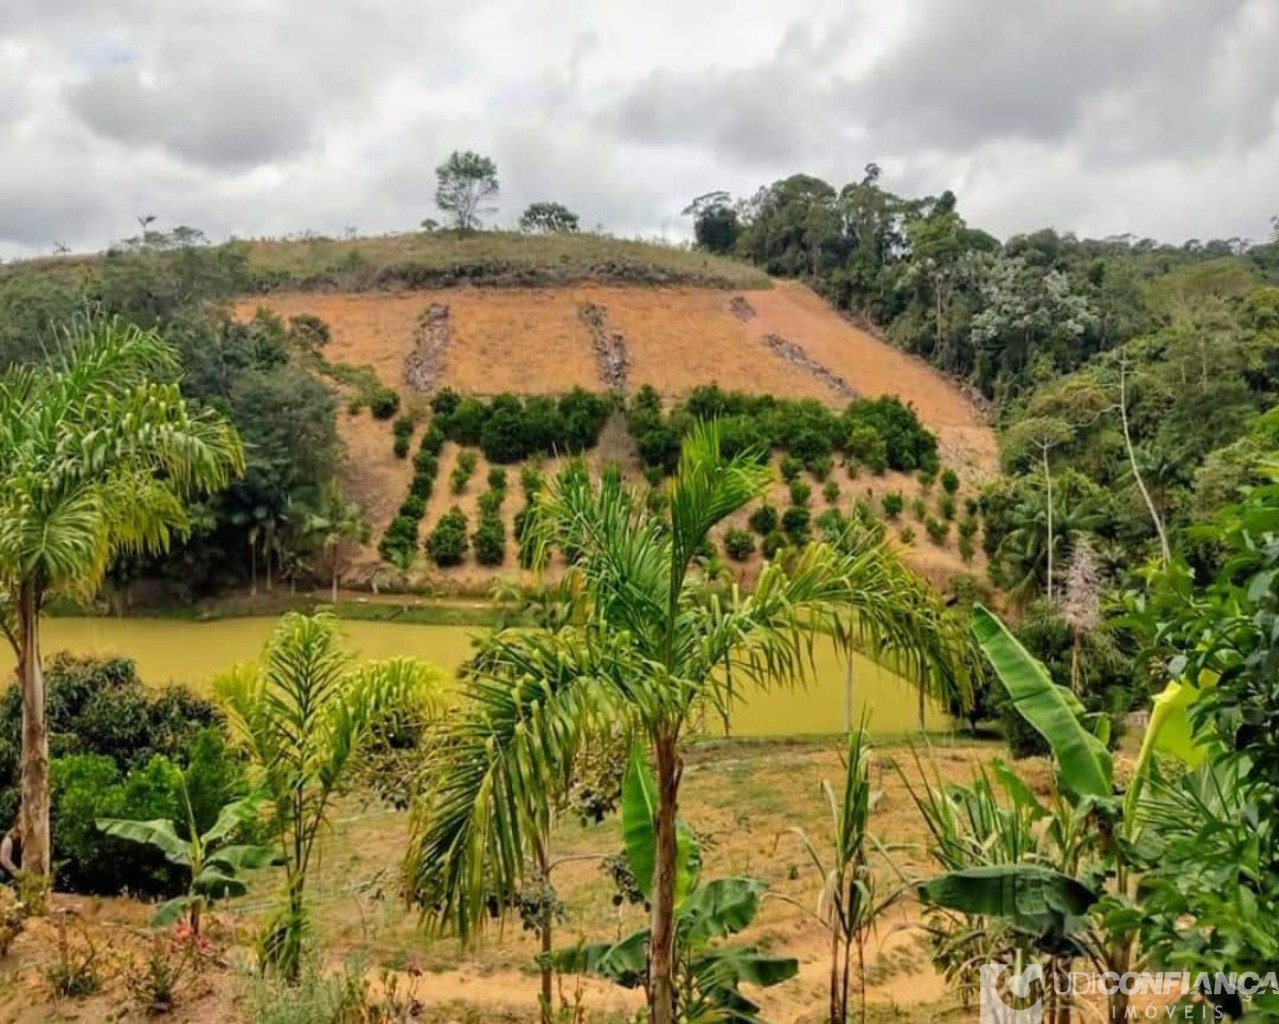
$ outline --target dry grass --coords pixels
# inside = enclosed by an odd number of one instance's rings
[[[448,286],[468,283],[519,287],[556,286],[584,281],[647,285],[691,284],[710,288],[767,288],[769,278],[748,264],[683,248],[586,233],[542,236],[505,232],[482,232],[462,238],[450,232],[430,233],[418,232],[356,239],[257,240],[246,243],[250,270],[260,291],[288,288],[355,291]]]

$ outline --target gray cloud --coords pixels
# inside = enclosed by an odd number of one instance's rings
[[[162,225],[190,223],[215,236],[408,229],[432,212],[433,168],[453,148],[476,148],[498,159],[503,189],[498,225],[513,225],[527,201],[557,198],[617,234],[687,237],[679,211],[690,196],[721,186],[742,194],[801,169],[839,184],[854,179],[870,159],[882,164],[887,186],[912,192],[954,188],[969,221],[1002,234],[1042,226],[1171,237],[1261,234],[1266,228],[1279,171],[1279,5],[1272,0],[1085,0],[1072,4],[1001,0],[908,0],[843,4],[837,18],[824,0],[727,0],[716,6],[649,0],[642,19],[615,5],[585,7],[576,0],[271,0],[164,0],[50,0],[0,6],[0,256],[48,250],[56,240],[95,250],[132,231],[139,212],[156,213]]]

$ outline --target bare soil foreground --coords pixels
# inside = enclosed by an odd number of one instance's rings
[[[324,964],[329,971],[358,970],[376,996],[390,984],[404,1015],[368,1019],[468,1024],[537,1021],[537,983],[533,968],[534,940],[514,922],[490,931],[477,946],[463,951],[452,939],[428,940],[397,896],[398,873],[409,826],[408,816],[369,799],[351,798],[341,807],[324,847],[314,899]],[[775,955],[795,956],[801,964],[797,979],[753,994],[772,1024],[817,1024],[825,1019],[828,939],[813,914],[822,884],[792,830],[802,827],[818,844],[829,840],[827,812],[819,790],[821,780],[841,777],[836,742],[802,744],[727,742],[694,747],[687,769],[682,813],[704,837],[704,877],[748,875],[766,879],[771,888],[758,921],[742,938]],[[84,999],[53,1001],[44,971],[59,960],[54,921],[34,921],[0,964],[0,1020],[24,1024],[54,1020],[138,1022],[155,1019],[129,995],[128,970],[153,948],[145,927],[149,909],[126,899],[95,900],[61,896],[54,905],[64,913],[72,953],[92,944],[103,991]],[[976,1007],[965,1009],[932,969],[916,906],[909,900],[883,924],[867,950],[870,1021],[976,1021]],[[211,966],[182,982],[168,1021],[207,1024],[244,1020],[254,992],[251,971],[253,931],[278,889],[279,879],[268,871],[256,875],[249,893],[209,924],[215,952]],[[564,822],[555,837],[555,857],[568,858],[552,876],[568,911],[556,944],[628,934],[643,922],[640,908],[613,906],[612,887],[599,859],[621,849],[616,819],[595,826]],[[875,756],[876,785],[883,792],[871,822],[877,837],[898,851],[877,869],[884,888],[928,874],[923,824],[898,769],[917,787],[921,777],[910,748],[899,745],[880,749]],[[578,1009],[563,1020],[621,1024],[642,1004],[637,994],[592,981],[564,978],[562,996]],[[932,755],[942,779],[966,782],[977,765],[1001,753],[995,747],[961,742],[934,748]],[[1039,791],[1047,784],[1047,764],[1028,760],[1017,765],[1022,775]]]

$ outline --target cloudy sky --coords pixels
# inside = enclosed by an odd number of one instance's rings
[[[1002,235],[1050,224],[1095,236],[1128,232],[1168,239],[1265,236],[1279,205],[1279,0],[787,0],[645,0],[643,4],[549,0],[0,0],[0,256],[49,251],[57,242],[88,250],[136,232],[136,216],[154,213],[160,227],[190,223],[214,237],[405,229],[432,214],[433,168],[453,148],[475,148],[498,160],[503,193],[498,222],[512,224],[527,201],[553,197],[616,234],[683,236],[689,228],[679,211],[690,196],[719,187],[742,193],[801,169],[841,185],[876,160],[890,189],[915,194],[953,188],[969,221]]]

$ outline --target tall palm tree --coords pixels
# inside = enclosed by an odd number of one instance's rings
[[[357,503],[343,501],[341,495],[335,490],[325,496],[325,503],[321,513],[311,516],[306,525],[307,532],[319,535],[322,548],[328,557],[331,573],[331,601],[335,606],[338,601],[338,590],[343,548],[346,544],[368,541],[369,527],[361,506]]]
[[[311,616],[291,612],[282,617],[259,662],[239,666],[214,684],[224,705],[233,738],[247,752],[263,793],[273,803],[285,873],[284,895],[277,913],[267,924],[261,947],[266,964],[277,967],[289,982],[297,980],[302,964],[303,942],[307,932],[306,885],[318,837],[327,822],[332,799],[348,779],[379,721],[408,708],[410,701],[437,712],[433,696],[441,687],[442,674],[425,663],[404,659],[360,664],[343,644],[339,621],[327,612]]]
[[[707,704],[724,712],[729,701],[726,679],[762,686],[804,676],[818,631],[832,630],[838,618],[855,609],[858,639],[873,653],[891,656],[896,667],[918,674],[940,667],[949,679],[963,675],[954,652],[964,644],[925,582],[897,573],[895,557],[885,544],[809,545],[788,566],[766,565],[752,594],[714,591],[695,572],[695,558],[712,528],[765,492],[772,473],[758,452],[723,458],[716,425],[699,425],[685,442],[677,472],[669,486],[669,518],[660,518],[614,476],[594,486],[580,474],[563,475],[539,497],[531,529],[536,563],[544,565],[552,548],[574,553],[569,572],[583,597],[583,613],[556,631],[507,629],[493,634],[471,668],[463,712],[454,724],[427,804],[421,808],[405,869],[435,921],[466,937],[481,923],[490,898],[503,905],[517,887],[536,835],[545,835],[556,792],[591,721],[626,724],[646,740],[656,765],[657,803],[648,997],[654,1024],[671,1024],[675,1002],[673,953],[676,887],[676,829],[685,735]]]
[[[117,555],[165,551],[173,537],[189,530],[185,499],[193,493],[219,489],[243,469],[243,450],[233,427],[212,412],[189,410],[176,385],[177,355],[158,335],[115,320],[78,325],[41,367],[13,367],[0,374],[0,581],[14,614],[11,640],[16,651],[23,703],[21,814],[25,869],[47,876],[50,859],[48,751],[40,644],[40,611],[50,594],[91,597]]]

